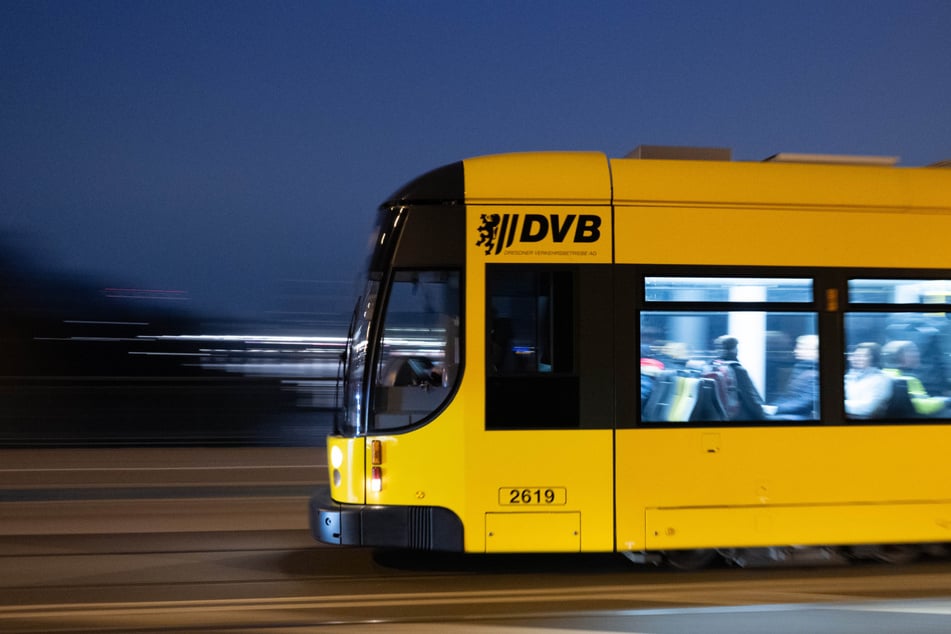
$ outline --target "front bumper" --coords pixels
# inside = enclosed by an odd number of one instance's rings
[[[329,485],[317,489],[310,501],[310,525],[314,539],[327,544],[403,548],[407,549],[463,552],[463,525],[458,516],[447,508],[427,506],[358,505],[337,503],[331,498]]]

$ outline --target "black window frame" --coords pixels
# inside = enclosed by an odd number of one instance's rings
[[[485,369],[485,427],[486,431],[613,429],[615,418],[615,368],[613,264],[554,263],[486,263],[485,268]],[[503,276],[509,272],[553,273],[565,272],[571,274],[571,369],[555,368],[551,372],[537,373],[493,373],[491,366],[493,276]],[[537,403],[546,398],[545,404],[552,416],[540,415],[531,410],[531,399]],[[536,390],[534,396],[521,392],[520,388],[530,386]]]
[[[817,334],[819,338],[819,419],[797,420],[768,419],[745,421],[643,421],[639,391],[618,389],[618,427],[651,429],[698,428],[820,426],[843,423],[844,419],[842,400],[841,364],[830,358],[830,352],[842,338],[836,307],[830,303],[830,296],[840,295],[841,282],[834,273],[837,269],[792,267],[758,267],[717,265],[705,266],[683,265],[620,265],[616,295],[619,299],[617,325],[619,346],[624,346],[621,359],[631,358],[618,372],[619,385],[640,385],[641,373],[639,365],[640,355],[642,315],[649,312],[708,313],[748,312],[779,313],[798,313],[815,316]],[[807,279],[812,281],[812,300],[800,302],[757,301],[647,301],[647,278]],[[629,340],[625,342],[623,333],[629,333]],[[829,380],[833,372],[838,380]]]
[[[916,425],[951,425],[951,418],[873,419],[858,419],[846,417],[844,405],[844,377],[848,367],[846,360],[848,334],[845,321],[848,314],[864,314],[942,312],[941,307],[947,307],[951,320],[951,303],[867,303],[849,301],[849,280],[951,280],[951,269],[887,269],[860,267],[812,267],[697,265],[616,265],[615,289],[616,305],[615,312],[617,345],[619,350],[636,352],[618,355],[617,378],[619,387],[639,383],[640,371],[637,355],[641,341],[641,312],[659,309],[677,311],[758,310],[771,311],[809,312],[818,314],[820,411],[818,420],[788,421],[754,421],[714,423],[692,422],[645,422],[641,420],[639,395],[632,389],[619,388],[617,394],[618,428],[777,427]],[[808,278],[813,280],[813,302],[804,303],[750,302],[646,302],[645,281],[647,277],[681,277]]]
[[[850,351],[851,344],[846,322],[851,315],[867,315],[931,313],[945,312],[951,320],[951,302],[942,304],[921,302],[916,303],[906,302],[898,303],[853,301],[849,283],[854,280],[935,281],[951,281],[951,270],[937,269],[893,269],[855,268],[839,270],[839,296],[841,300],[841,317],[842,325],[840,346],[838,350],[843,366],[843,379],[848,368],[846,358]],[[951,410],[942,417],[900,417],[886,416],[875,418],[863,418],[851,417],[845,413],[843,392],[840,413],[843,424],[854,425],[951,425]]]

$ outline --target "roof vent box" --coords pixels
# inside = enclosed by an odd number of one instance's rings
[[[689,160],[732,161],[732,148],[726,148],[648,145],[641,145],[627,154],[624,158],[642,159]]]

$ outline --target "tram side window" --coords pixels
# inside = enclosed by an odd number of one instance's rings
[[[856,279],[849,281],[849,308],[844,321],[847,365],[844,408],[847,418],[854,420],[880,419],[894,421],[929,419],[951,419],[951,362],[951,332],[947,312],[936,311],[932,304],[951,304],[951,280]]]
[[[694,423],[793,421],[817,421],[819,417],[819,358],[818,315],[814,308],[811,279],[699,278],[649,277],[645,279],[646,308],[640,318],[640,364],[641,420],[646,423]],[[772,304],[783,304],[783,308],[802,304],[803,310],[762,310]],[[716,304],[718,310],[703,310]]]
[[[423,421],[439,409],[451,395],[461,362],[460,329],[460,274],[455,271],[397,271],[388,298],[383,324],[381,353],[379,358],[373,394],[371,424],[373,430],[389,430],[408,427]]]
[[[575,273],[569,270],[538,269],[522,266],[495,265],[487,267],[486,429],[561,428],[578,427],[580,423],[579,400],[579,381],[575,367]]]

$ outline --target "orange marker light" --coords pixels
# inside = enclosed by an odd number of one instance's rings
[[[839,308],[838,290],[834,288],[826,289],[826,310],[829,312],[837,312]]]
[[[372,465],[382,465],[382,442],[379,440],[373,440],[371,443],[371,455]]]

